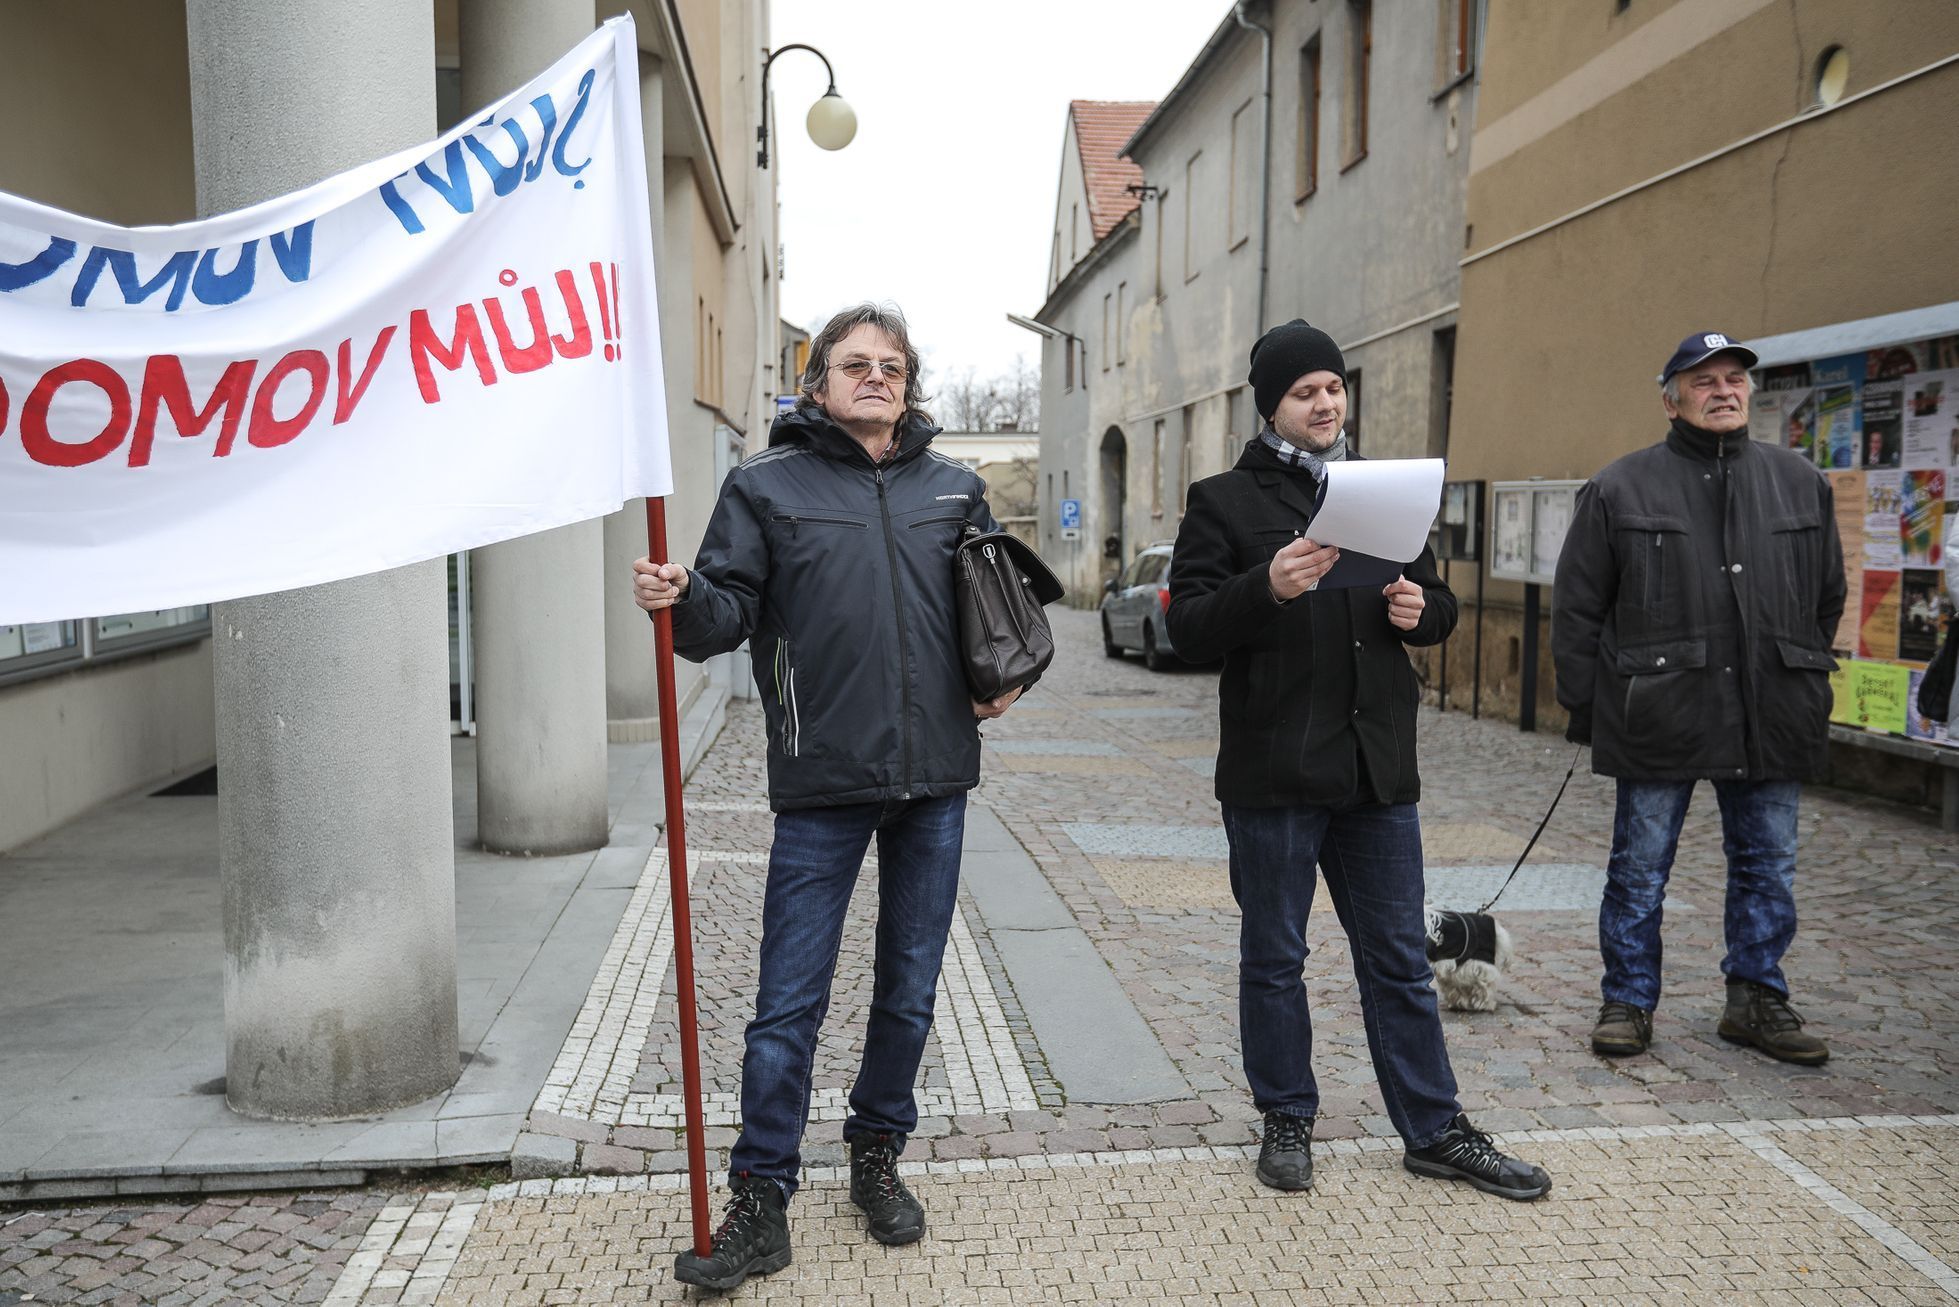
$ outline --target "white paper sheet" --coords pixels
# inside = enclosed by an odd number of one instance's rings
[[[1439,511],[1444,473],[1443,459],[1372,459],[1359,461],[1343,460],[1326,464],[1327,480],[1324,498],[1306,533],[1316,542],[1404,563],[1415,560],[1427,543],[1430,529]]]

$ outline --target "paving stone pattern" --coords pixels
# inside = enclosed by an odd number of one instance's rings
[[[988,728],[986,778],[977,794],[1027,850],[1192,1089],[1180,1100],[1123,1107],[1073,1101],[1052,1074],[979,914],[965,901],[955,971],[966,1005],[947,1003],[922,1076],[928,1112],[905,1158],[932,1221],[923,1243],[894,1251],[868,1242],[844,1194],[835,1119],[861,1050],[876,866],[870,863],[853,906],[817,1066],[819,1113],[805,1149],[810,1171],[795,1206],[795,1266],[742,1292],[755,1299],[835,1303],[1099,1301],[1311,1303],[1444,1301],[1914,1303],[1958,1300],[1959,979],[1948,965],[1959,931],[1959,846],[1924,812],[1820,790],[1805,795],[1798,894],[1804,927],[1785,964],[1798,1006],[1836,1052],[1822,1069],[1788,1068],[1716,1038],[1723,869],[1712,799],[1698,795],[1670,889],[1664,997],[1651,1055],[1612,1063],[1584,1045],[1598,999],[1595,882],[1609,846],[1611,784],[1580,772],[1502,915],[1519,946],[1497,1013],[1444,1016],[1463,1098],[1476,1120],[1555,1172],[1558,1187],[1542,1204],[1516,1205],[1404,1175],[1372,1078],[1344,940],[1330,912],[1316,911],[1307,971],[1323,1095],[1317,1187],[1307,1196],[1274,1195],[1249,1179],[1257,1126],[1240,1071],[1235,1022],[1237,928],[1206,765],[1216,752],[1215,670],[1148,673],[1136,660],[1104,660],[1091,614],[1055,612],[1061,659],[1028,700]],[[671,1125],[631,1124],[629,1107],[673,1103],[677,1079],[671,965],[650,948],[605,1068],[625,1090],[617,1109],[539,1107],[529,1129],[557,1141],[574,1176],[454,1193],[352,1192],[0,1211],[0,1302],[331,1303],[680,1301],[669,1258],[688,1238],[682,1138]],[[757,706],[743,702],[688,789],[711,1159],[718,1168],[734,1135],[741,1027],[749,1014],[767,816]],[[1424,827],[1437,882],[1480,892],[1522,849],[1572,758],[1569,746],[1503,724],[1423,711]],[[980,1058],[946,1055],[979,1042],[998,1076],[1025,1075],[1005,1110],[955,1111],[954,1081],[978,1094]]]
[[[0,1303],[39,1302],[156,1307],[224,1303],[323,1303],[388,1199],[374,1192],[336,1191],[277,1195],[213,1197],[193,1204],[147,1202],[54,1209],[0,1210]]]
[[[1523,1300],[1561,1304],[1759,1302],[1842,1304],[1945,1302],[1941,1286],[1731,1133],[1701,1125],[1587,1138],[1569,1130],[1533,1149],[1564,1180],[1551,1201],[1522,1206],[1408,1176],[1381,1140],[1327,1147],[1310,1194],[1281,1196],[1250,1179],[1241,1149],[938,1163],[910,1181],[930,1213],[927,1239],[901,1250],[870,1243],[835,1171],[812,1176],[792,1210],[793,1265],[740,1291],[754,1301],[841,1304],[960,1304],[1129,1301],[1178,1304],[1432,1303]],[[440,1301],[477,1304],[674,1302],[694,1300],[666,1272],[672,1250],[689,1240],[685,1194],[677,1184],[603,1191],[580,1179],[492,1197],[450,1275]],[[1934,1131],[1860,1131],[1858,1147],[1893,1162],[1907,1133],[1938,1140],[1949,1164],[1959,1133],[1948,1126]]]
[[[1597,886],[1609,849],[1613,785],[1581,768],[1522,876],[1498,908],[1520,952],[1497,1013],[1444,1015],[1463,1100],[1480,1124],[1500,1129],[1951,1111],[1959,1105],[1959,977],[1945,963],[1959,934],[1959,844],[1922,811],[1817,788],[1805,793],[1798,887],[1802,929],[1785,965],[1797,1007],[1837,1053],[1823,1069],[1789,1068],[1717,1039],[1724,870],[1712,793],[1696,795],[1670,888],[1664,994],[1651,1056],[1614,1063],[1591,1055],[1584,1039],[1598,1006],[1595,889],[1575,904],[1580,883]],[[1151,674],[1136,659],[1104,660],[1090,614],[1055,613],[1061,658],[1028,701],[1046,710],[1023,718],[1019,707],[988,728],[989,738],[1113,745],[1150,769],[1143,775],[1037,776],[990,765],[979,794],[1028,848],[1213,1115],[1206,1142],[1234,1141],[1250,1129],[1235,1033],[1237,919],[1220,857],[1223,834],[1211,784],[1181,764],[1216,743],[1214,668]],[[1428,860],[1437,866],[1440,898],[1493,886],[1535,829],[1572,759],[1572,746],[1503,723],[1423,710],[1420,724]],[[1389,1134],[1362,1036],[1346,943],[1331,913],[1316,913],[1307,976],[1316,1022],[1315,1059],[1324,1093],[1320,1136]],[[1117,1146],[1163,1146],[1154,1121],[1116,1128],[1069,1108],[1062,1111],[1066,1130],[1128,1128]],[[1211,867],[1187,895],[1137,890],[1153,860],[1171,877],[1188,867]],[[1145,704],[1203,710],[1188,718],[1112,716]],[[1094,844],[1122,826],[1135,830],[1133,841]],[[1210,741],[1191,738],[1200,722]]]

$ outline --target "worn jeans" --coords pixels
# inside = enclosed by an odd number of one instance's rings
[[[731,1154],[730,1171],[774,1178],[793,1194],[799,1180],[801,1140],[808,1120],[816,1039],[827,1010],[847,910],[873,834],[879,856],[874,984],[862,1058],[843,1131],[846,1140],[865,1134],[889,1134],[900,1150],[917,1123],[915,1082],[932,1021],[937,985],[956,901],[966,795],[794,810],[778,813],[766,882],[755,1019],[748,1024],[742,1074],[742,1128]]]
[[[1662,904],[1679,837],[1696,782],[1619,781],[1607,883],[1599,916],[1603,998],[1653,1011],[1661,994]],[[1798,830],[1799,783],[1790,781],[1716,781],[1712,783],[1721,814],[1728,870],[1724,922],[1727,951],[1720,968],[1730,978],[1755,982],[1787,995],[1787,985],[1779,965],[1796,932],[1796,911],[1793,893]]]
[[[1258,1110],[1317,1116],[1320,1097],[1311,1064],[1312,1028],[1302,970],[1309,951],[1306,934],[1315,887],[1315,864],[1322,870],[1338,918],[1349,940],[1369,1047],[1388,1117],[1410,1148],[1432,1145],[1460,1111],[1426,953],[1422,848],[1418,812],[1413,804],[1371,805],[1341,810],[1319,807],[1255,808],[1223,805],[1230,850],[1230,882],[1241,911],[1239,1010],[1244,1067]]]

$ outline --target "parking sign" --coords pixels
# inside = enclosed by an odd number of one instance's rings
[[[1081,525],[1081,501],[1073,497],[1059,501],[1059,526],[1064,530],[1078,530]]]

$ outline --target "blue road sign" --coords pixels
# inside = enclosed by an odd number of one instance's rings
[[[1079,529],[1082,521],[1081,503],[1079,499],[1070,498],[1059,501],[1059,527],[1064,530]]]

